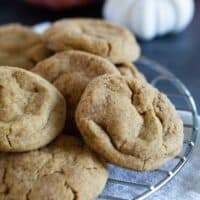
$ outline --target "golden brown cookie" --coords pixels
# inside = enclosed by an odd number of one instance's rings
[[[67,123],[73,123],[75,110],[82,94],[85,88],[90,81],[94,78],[100,75],[108,73],[109,74],[120,74],[119,72],[113,64],[107,60],[99,56],[84,52],[71,50],[72,51],[67,51],[59,53],[37,64],[35,68],[31,71],[38,74],[46,79],[50,82],[53,83],[64,96],[66,100],[67,104]]]
[[[128,31],[127,29],[113,25],[103,20],[85,19],[66,19],[60,20],[54,23],[44,34],[44,40],[47,45],[51,50],[56,51],[60,51],[72,49],[77,50],[81,50],[95,54],[110,59],[114,63],[124,62],[127,61],[131,62],[137,60],[140,55],[140,49],[133,34]]]
[[[44,146],[54,139],[62,130],[64,126],[66,109],[64,97],[60,93],[55,87],[39,76],[35,74],[19,68],[13,67],[5,67],[1,66],[0,69],[0,131],[0,151],[12,151],[10,152],[32,150]]]
[[[42,149],[26,153],[9,153],[11,154],[1,153],[0,156],[0,199],[4,200],[5,199],[20,200],[24,199],[35,200],[77,200],[91,200],[100,194],[104,187],[108,177],[108,172],[103,162],[100,161],[86,146],[82,141],[72,136],[60,135],[52,144]]]
[[[82,96],[76,111],[76,121],[79,129],[86,143],[96,152],[110,162],[125,167],[137,170],[151,170],[159,168],[162,164],[171,159],[179,153],[182,147],[183,139],[183,124],[175,109],[166,96],[147,83],[138,79],[133,79],[128,84],[122,76],[114,75],[104,75],[98,77],[89,83]]]
[[[17,67],[28,69],[32,68],[38,62],[49,56],[51,52],[45,46],[42,41],[41,36],[35,33],[29,28],[28,27],[17,24],[8,24],[10,25],[6,25],[0,26],[0,65],[16,66]]]

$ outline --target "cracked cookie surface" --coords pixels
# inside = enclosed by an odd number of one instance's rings
[[[135,37],[127,29],[113,25],[103,20],[85,19],[66,19],[60,20],[54,23],[44,34],[44,40],[47,45],[51,50],[56,51],[60,51],[72,49],[77,50],[81,50],[89,52],[110,59],[113,63],[117,63],[125,61],[131,62],[137,60],[140,55],[140,50],[139,46],[136,41]]]
[[[42,41],[41,36],[35,33],[29,28],[25,26],[23,26],[19,24],[8,24],[10,25],[6,25],[0,26],[0,65],[13,66],[28,69],[30,69],[35,66],[36,63],[46,58],[46,57],[50,56],[51,52],[45,46]]]
[[[121,75],[124,76],[124,77],[129,83],[132,79],[136,79],[134,78],[141,80],[139,81],[143,81],[146,82],[146,78],[145,77],[137,68],[134,64],[126,62],[122,62],[124,63],[119,63],[115,65],[120,72]]]
[[[66,107],[64,98],[56,88],[39,76],[35,74],[19,68],[11,67],[5,67],[1,66],[0,69],[0,151],[25,151],[35,149],[44,146],[54,139],[62,130],[64,126],[65,120]]]
[[[20,154],[18,153],[12,153],[8,154],[4,153],[0,154],[0,200],[43,200],[47,199],[56,200],[91,200],[101,193],[106,183],[108,176],[108,172],[103,162],[102,162],[88,149],[84,143],[77,138],[65,135],[60,135],[53,143],[42,149]]]
[[[67,118],[67,122],[71,123],[74,119],[74,113],[81,96],[85,88],[90,81],[94,78],[100,75],[107,74],[120,74],[119,72],[113,64],[107,60],[99,56],[84,52],[71,50],[72,51],[66,51],[59,53],[37,64],[35,68],[33,68],[32,72],[36,73],[46,79],[54,85],[62,93],[66,100],[68,113]]]
[[[147,83],[138,79],[133,79],[128,82],[122,76],[114,75],[103,75],[91,81],[86,88],[82,96],[76,111],[76,119],[77,125],[86,143],[95,151],[109,162],[133,169],[138,170],[152,170],[158,168],[167,161],[171,159],[179,153],[182,147],[183,139],[183,124],[175,109],[166,96]]]

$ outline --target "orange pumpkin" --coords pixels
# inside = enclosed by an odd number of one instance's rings
[[[35,5],[39,5],[44,6],[55,9],[65,8],[66,7],[70,7],[81,6],[86,5],[92,2],[92,0],[26,0],[29,2]]]

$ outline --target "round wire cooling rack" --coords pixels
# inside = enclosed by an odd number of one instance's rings
[[[199,127],[198,124],[198,115],[195,102],[189,91],[182,82],[178,79],[170,72],[166,68],[151,60],[142,56],[141,58],[136,64],[140,71],[143,72],[145,76],[149,82],[160,90],[164,92],[173,103],[180,115],[183,119],[184,125],[184,143],[182,151],[179,156],[176,157],[157,170],[146,172],[139,172],[123,168],[113,165],[108,165],[109,169],[110,175],[106,186],[104,192],[96,199],[99,200],[142,200],[148,197],[155,192],[168,183],[179,172],[189,159],[191,155],[196,142]],[[45,29],[49,27],[50,23],[45,21],[44,23],[38,24],[33,27],[35,32],[42,33]]]
[[[182,82],[178,79],[170,72],[166,68],[151,60],[147,58],[142,57],[136,64],[140,71],[143,72],[149,82],[167,95],[170,100],[172,101],[183,120],[184,124],[184,143],[182,151],[179,156],[176,157],[157,170],[146,172],[139,172],[128,169],[123,168],[113,165],[108,166],[110,174],[107,184],[104,191],[97,199],[100,200],[142,200],[148,197],[152,194],[157,191],[175,177],[175,175],[179,172],[189,159],[191,155],[196,142],[197,135],[199,127],[198,124],[198,115],[196,106],[194,100],[189,91]]]

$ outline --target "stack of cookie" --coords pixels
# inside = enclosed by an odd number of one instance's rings
[[[141,171],[156,169],[179,153],[183,142],[183,125],[174,107],[165,95],[149,84],[145,78],[132,63],[140,57],[140,49],[133,35],[127,30],[100,20],[84,19],[64,19],[56,22],[42,35],[34,34],[31,29],[18,25],[8,25],[0,27],[0,79],[0,152],[0,199],[28,199],[91,200],[100,194],[106,183],[108,176],[108,172],[106,168],[106,162]]]

